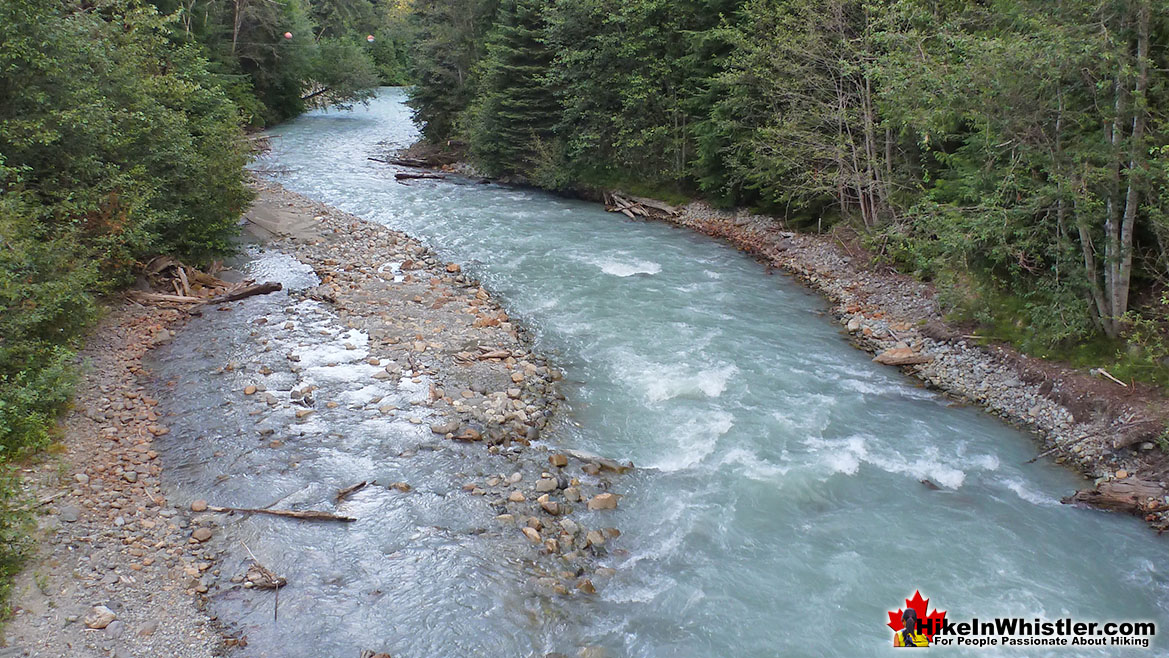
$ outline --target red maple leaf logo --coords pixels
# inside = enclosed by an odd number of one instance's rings
[[[915,591],[914,598],[905,600],[907,608],[911,608],[917,613],[917,617],[922,623],[922,633],[931,643],[936,630],[940,629],[946,615],[946,611],[940,611],[935,610],[927,615],[926,612],[930,599],[923,599],[919,591]],[[889,620],[888,625],[895,633],[905,628],[902,616],[904,609],[900,608],[896,612],[888,611]]]

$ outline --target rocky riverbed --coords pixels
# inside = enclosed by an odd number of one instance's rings
[[[20,580],[1,656],[209,656],[248,645],[247,628],[215,615],[217,597],[270,596],[270,572],[241,540],[251,514],[219,511],[237,504],[229,480],[250,468],[295,469],[314,433],[342,431],[338,424],[355,418],[403,427],[406,439],[390,459],[408,460],[433,451],[458,451],[474,467],[444,475],[457,495],[488,509],[495,527],[474,531],[494,537],[511,561],[519,555],[535,597],[589,596],[605,585],[621,555],[619,531],[606,522],[606,513],[620,505],[617,479],[631,464],[549,445],[543,438],[558,422],[560,372],[531,350],[524,331],[479,283],[410,237],[324,206],[271,184],[257,183],[259,198],[247,217],[248,229],[266,252],[277,252],[304,265],[305,285],[290,289],[284,302],[259,313],[256,297],[213,307],[146,306],[118,299],[82,354],[88,364],[73,410],[64,421],[61,453],[28,473],[43,507],[40,551]],[[210,443],[178,410],[184,387],[152,376],[148,351],[158,346],[162,358],[186,345],[173,339],[193,313],[239,320],[242,339],[255,344],[242,358],[215,364],[210,376],[220,377],[220,407],[244,409],[256,444],[238,453]],[[349,515],[351,498],[419,495],[416,482],[370,480],[318,483],[322,496],[278,500],[264,506],[283,511]],[[203,488],[173,484],[190,467],[223,473]],[[314,523],[286,517],[274,523]],[[261,655],[284,655],[276,647]],[[369,647],[393,653],[395,647]]]

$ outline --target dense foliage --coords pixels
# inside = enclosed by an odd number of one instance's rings
[[[1166,257],[1169,155],[1169,12],[1154,0],[991,0],[975,3],[944,0],[506,0],[427,0],[414,6],[413,20],[421,34],[413,105],[428,140],[465,142],[474,161],[491,174],[518,176],[550,188],[634,186],[760,208],[798,225],[854,225],[885,258],[939,283],[955,314],[981,322],[988,331],[1040,352],[1103,344],[1115,354],[1118,342],[1129,338],[1127,374],[1162,377],[1161,299],[1169,263]]]
[[[367,100],[378,84],[405,84],[407,67],[406,52],[410,38],[404,0],[150,0],[162,13],[176,17],[175,38],[198,43],[211,63],[210,68],[239,107],[249,123],[258,126],[277,122],[317,107],[337,106],[344,107]]]
[[[95,299],[132,281],[137,269],[156,254],[172,254],[195,265],[231,250],[240,215],[251,197],[243,170],[250,153],[242,126],[284,119],[312,107],[347,106],[368,98],[378,83],[404,81],[409,33],[404,4],[367,0],[29,0],[0,0],[0,187],[0,607],[27,543],[25,508],[11,465],[50,443],[57,416],[68,403],[76,367],[75,349],[99,311]]]

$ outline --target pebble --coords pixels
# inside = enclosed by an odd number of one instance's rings
[[[192,534],[192,538],[201,543],[206,542],[212,538],[212,532],[209,528],[201,527],[195,530]]]
[[[522,531],[526,538],[531,542],[535,544],[541,542],[541,538],[538,530],[530,527],[523,527]]]
[[[92,608],[84,621],[86,627],[93,629],[104,629],[116,620],[117,616],[114,612],[104,605],[99,605]]]
[[[608,510],[617,508],[617,496],[610,493],[602,493],[590,499],[587,505],[589,510]]]
[[[201,499],[193,501],[190,505],[190,510],[193,512],[200,513],[206,511],[208,508],[208,504],[206,500]]]
[[[81,510],[78,506],[72,505],[64,505],[59,511],[58,515],[61,520],[68,523],[74,523],[80,518]]]
[[[508,499],[509,502],[517,503],[521,503],[526,501],[526,497],[522,492],[518,491],[514,491],[509,494]]]
[[[562,454],[554,454],[549,457],[549,463],[553,466],[559,468],[563,468],[567,466],[568,460],[567,456]]]

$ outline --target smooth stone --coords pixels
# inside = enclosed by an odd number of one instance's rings
[[[104,629],[116,620],[117,616],[114,612],[105,606],[100,605],[92,608],[90,612],[86,617],[84,622],[87,627],[93,629]]]
[[[587,505],[589,510],[608,510],[617,508],[617,496],[610,493],[602,493],[590,499]]]

